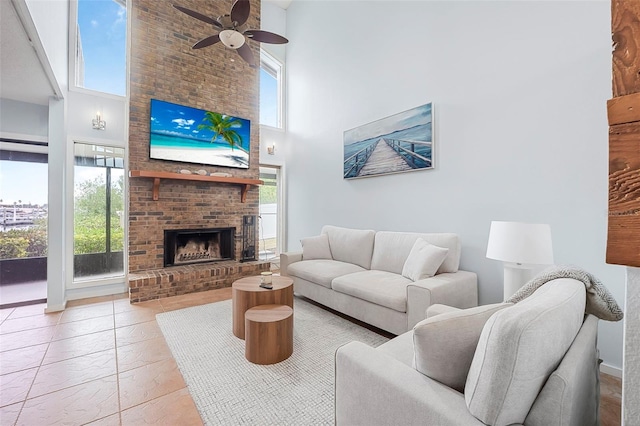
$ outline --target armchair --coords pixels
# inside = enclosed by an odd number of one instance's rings
[[[517,304],[502,304],[459,310],[432,308],[444,314],[429,317],[416,325],[414,329],[395,338],[377,348],[372,348],[360,342],[352,342],[339,348],[336,353],[335,417],[337,425],[512,425],[598,425],[599,379],[599,361],[596,347],[598,318],[584,314],[585,288],[580,281],[562,278],[551,281]]]

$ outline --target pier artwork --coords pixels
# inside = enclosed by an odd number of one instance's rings
[[[422,146],[431,147],[431,142],[409,141],[381,138],[368,147],[361,150],[345,160],[345,173],[344,177],[361,177],[382,174],[401,172],[431,166],[431,159],[417,153],[415,149],[416,146]]]
[[[432,145],[432,113],[431,104],[427,104],[359,127],[345,132],[344,143],[343,178],[348,179],[433,168]]]

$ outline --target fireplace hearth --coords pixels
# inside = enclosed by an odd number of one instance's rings
[[[220,261],[235,259],[234,250],[234,246],[235,228],[210,228],[206,229],[186,229],[164,230],[164,267],[171,266]]]

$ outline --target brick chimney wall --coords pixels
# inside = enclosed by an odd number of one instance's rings
[[[129,170],[145,170],[177,172],[181,169],[231,173],[234,177],[259,179],[259,70],[249,67],[237,54],[220,43],[198,50],[192,50],[191,46],[199,40],[219,32],[216,28],[189,16],[172,7],[173,3],[212,17],[229,13],[233,2],[225,0],[208,1],[186,0],[165,1],[151,0],[133,0],[131,13],[130,108],[129,151]],[[129,273],[163,269],[163,238],[165,229],[236,227],[235,256],[240,259],[242,247],[242,215],[258,215],[258,188],[254,186],[248,192],[245,203],[241,203],[240,186],[209,182],[180,181],[165,179],[160,182],[158,202],[152,200],[153,178],[129,178]],[[251,121],[250,169],[229,168],[149,159],[150,102],[151,98],[243,118]],[[251,16],[247,22],[250,28],[260,28],[260,0],[251,0]],[[259,61],[259,45],[250,42],[255,58]]]

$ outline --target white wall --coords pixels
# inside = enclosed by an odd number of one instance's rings
[[[48,133],[48,107],[46,106],[6,99],[0,99],[0,136],[9,138],[46,140]]]
[[[608,1],[532,2],[523,1],[417,2],[370,1],[295,2],[287,9],[288,129],[286,152],[288,196],[288,248],[298,249],[300,238],[317,234],[324,223],[361,228],[432,232],[449,231],[460,234],[463,244],[461,268],[479,273],[480,304],[496,302],[502,299],[502,264],[485,257],[490,220],[509,220],[551,224],[556,262],[580,266],[602,279],[621,305],[624,298],[624,268],[604,264],[607,220],[608,131],[605,105],[611,94],[610,5]],[[436,170],[345,181],[342,177],[342,132],[430,101],[434,102]],[[599,339],[601,357],[614,368],[622,367],[622,324],[601,321]]]
[[[277,5],[268,1],[261,1],[261,29],[267,31],[273,32],[286,37],[286,11]],[[260,46],[277,59],[284,63],[286,59],[286,45],[271,44],[265,43]]]
[[[126,147],[128,139],[126,132],[127,113],[126,106],[127,100],[123,98],[96,95],[72,90],[68,92],[69,109],[68,114],[68,134],[70,139],[77,141],[82,141],[100,143],[112,146]],[[105,130],[101,131],[92,128],[92,121],[98,111],[106,122]]]

